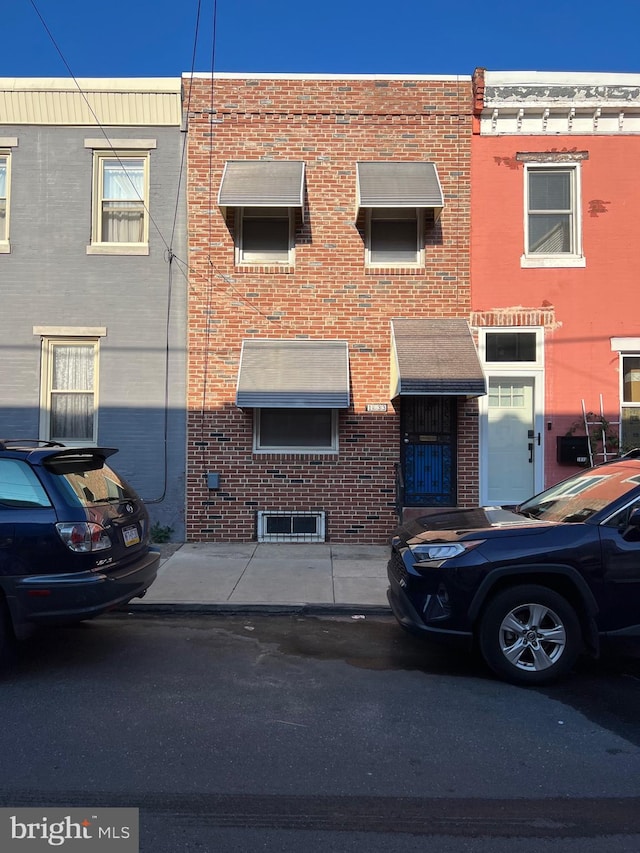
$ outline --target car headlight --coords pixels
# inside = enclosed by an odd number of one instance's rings
[[[464,541],[451,543],[420,543],[409,546],[412,555],[417,562],[435,562],[440,563],[444,561],[458,556],[482,544],[482,540],[468,540]]]

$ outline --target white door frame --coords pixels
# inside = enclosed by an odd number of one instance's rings
[[[488,386],[490,378],[504,376],[516,378],[533,379],[533,400],[534,456],[533,469],[534,488],[532,494],[542,491],[544,487],[544,464],[545,452],[544,411],[545,393],[543,357],[543,346],[544,336],[542,327],[484,327],[479,330],[479,352]],[[536,362],[486,362],[485,332],[531,332],[537,332]],[[488,487],[488,394],[479,398],[480,477],[480,505],[485,506],[490,504],[487,497]]]

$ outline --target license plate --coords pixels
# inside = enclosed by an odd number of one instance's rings
[[[129,546],[137,544],[140,542],[140,538],[138,528],[135,526],[131,526],[129,527],[123,528],[123,537],[125,546],[129,547]]]

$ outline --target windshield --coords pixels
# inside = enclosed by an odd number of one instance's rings
[[[632,468],[628,464],[610,465],[600,468],[590,469],[558,484],[527,501],[518,507],[518,512],[528,517],[553,522],[562,522],[575,523],[584,521],[617,499],[640,485],[640,466]]]

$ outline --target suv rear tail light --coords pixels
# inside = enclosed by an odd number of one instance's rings
[[[69,549],[76,552],[84,553],[104,550],[110,548],[112,543],[105,529],[99,524],[87,522],[77,522],[73,523],[59,523],[55,525],[62,540]]]

